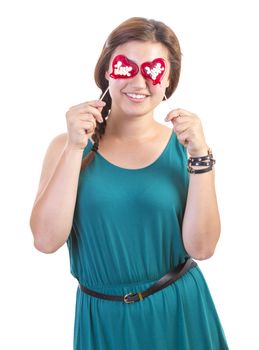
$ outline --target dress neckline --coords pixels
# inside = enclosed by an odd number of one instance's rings
[[[143,167],[139,168],[128,168],[122,167],[113,163],[108,160],[98,151],[96,152],[96,156],[97,156],[101,159],[108,165],[111,167],[123,170],[124,171],[134,172],[135,171],[140,171],[144,170],[153,166],[163,157],[167,150],[175,134],[173,127],[169,138],[168,141],[159,156],[151,163]],[[94,143],[91,137],[89,139],[92,145],[94,144]]]

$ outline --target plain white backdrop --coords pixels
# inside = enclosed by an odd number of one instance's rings
[[[99,97],[100,92],[95,85],[93,77],[94,66],[104,42],[112,29],[128,17],[141,16],[161,20],[173,28],[179,39],[183,53],[182,72],[178,89],[169,101],[173,108],[183,108],[198,114],[202,120],[209,145],[213,148],[216,160],[216,181],[222,225],[222,233],[214,256],[210,259],[199,263],[209,286],[231,350],[259,349],[257,313],[259,289],[257,285],[258,219],[258,133],[256,123],[258,116],[258,104],[259,58],[257,34],[259,30],[256,1],[208,1],[204,0],[188,1],[122,1],[94,2],[79,0],[70,1],[66,0],[23,1],[11,0],[0,5],[1,62],[0,66],[1,158],[1,245],[0,264],[1,268],[0,311],[1,327],[0,348],[4,350],[18,349],[57,350],[72,350],[75,297],[77,283],[70,273],[67,246],[63,247],[53,255],[42,254],[34,248],[29,223],[30,214],[37,188],[44,154],[50,141],[58,134],[66,131],[65,113],[70,106]],[[168,111],[167,104],[161,104],[156,113],[156,119],[162,123]]]

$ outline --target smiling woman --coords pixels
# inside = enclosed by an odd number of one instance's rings
[[[112,108],[109,114],[108,123],[113,123],[114,115],[119,115],[124,119],[129,116],[131,121],[133,115],[140,115],[150,119],[153,111],[163,99],[165,93],[165,89],[169,86],[169,82],[170,64],[168,60],[168,49],[160,43],[148,41],[144,42],[136,41],[132,41],[118,46],[112,54],[108,70],[105,75],[109,85],[109,92],[112,102]],[[127,75],[118,73],[117,64],[120,63],[120,72],[127,71]],[[153,125],[152,120],[150,120],[150,125]],[[107,134],[109,133],[107,128]]]
[[[228,350],[228,345],[208,287],[199,267],[195,261],[209,258],[213,253],[220,235],[220,223],[214,183],[214,159],[207,146],[200,119],[195,114],[179,108],[168,113],[167,120],[173,123],[173,129],[154,120],[154,109],[165,99],[169,98],[177,87],[181,65],[181,53],[178,40],[173,31],[162,22],[140,18],[130,18],[113,31],[106,41],[95,69],[95,81],[102,91],[102,100],[89,101],[70,108],[66,115],[68,132],[57,137],[51,142],[45,158],[39,188],[31,215],[31,225],[36,249],[46,253],[53,253],[66,243],[69,250],[71,273],[78,281],[74,330],[74,350],[150,349],[155,350]]]

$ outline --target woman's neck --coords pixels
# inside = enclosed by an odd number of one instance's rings
[[[153,136],[158,127],[158,123],[154,119],[152,115],[140,116],[127,116],[119,117],[111,112],[108,117],[105,132],[106,136],[111,136],[120,139],[127,140],[143,138]]]

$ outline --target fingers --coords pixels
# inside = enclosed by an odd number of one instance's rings
[[[87,134],[92,134],[94,131],[96,126],[96,122],[94,121],[87,121],[82,123],[81,124],[80,133],[82,134],[86,133]]]
[[[89,107],[85,109],[81,109],[77,111],[78,115],[78,117],[82,120],[90,119],[89,118],[89,116],[91,116],[100,123],[104,122],[103,121],[102,113],[95,108],[93,107]]]
[[[186,110],[178,108],[171,111],[167,116],[165,120],[173,122],[173,127],[178,139],[180,143],[184,146],[190,147],[190,145],[195,145],[203,143],[204,136],[202,129],[201,122],[197,115]]]
[[[176,117],[177,119],[173,120],[174,130],[177,133],[181,133],[188,129],[188,128],[192,127],[193,124],[192,121],[187,119],[188,118]]]
[[[103,122],[103,119],[101,113],[102,108],[104,107],[106,103],[103,101],[89,101],[91,102],[87,102],[74,106],[73,106],[69,109],[68,113],[71,112],[71,114],[74,114],[75,112],[83,115],[89,114],[95,117],[96,120],[101,123]]]
[[[190,138],[189,130],[185,130],[185,131],[178,134],[177,135],[178,140],[183,146],[187,146]]]
[[[82,127],[87,130],[87,133],[89,133],[89,131],[93,131],[96,127],[96,122],[95,118],[91,115],[90,114],[86,114],[85,119],[80,118],[79,120],[78,118],[78,123],[80,123],[81,127]]]
[[[101,101],[90,101],[72,107],[67,111],[66,115],[68,134],[68,144],[74,148],[83,149],[86,145],[90,136],[90,134],[94,133],[97,123],[97,121],[101,123],[103,120],[101,113],[102,108],[105,106],[105,102]]]
[[[168,118],[173,124],[174,128],[175,133],[176,131],[177,136],[190,128],[194,126],[195,120],[194,115],[188,112],[188,116],[187,113],[184,116],[181,109],[181,114],[177,114],[180,112],[176,111],[173,111],[169,113]]]
[[[67,122],[70,128],[74,130],[78,130],[82,131],[87,129],[87,131],[88,133],[91,129],[92,131],[95,129],[96,125],[96,121],[94,117],[90,114],[86,114],[79,118],[73,115],[69,118],[67,118]]]
[[[84,108],[90,105],[91,106],[96,108],[100,107],[104,107],[106,103],[103,101],[96,100],[92,101],[88,101],[71,107],[70,108],[71,111],[73,109]]]
[[[165,119],[165,121],[170,121],[174,122],[178,117],[196,117],[196,115],[186,110],[178,108],[179,109],[175,109],[169,112]]]

